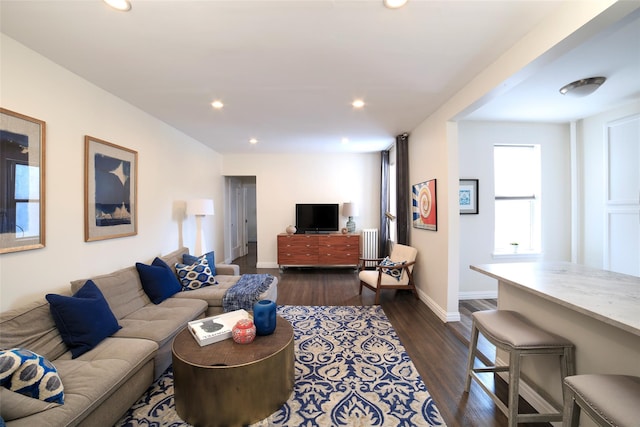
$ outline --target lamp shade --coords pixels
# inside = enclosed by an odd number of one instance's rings
[[[358,208],[356,204],[352,202],[346,202],[344,203],[343,204],[343,216],[348,217],[358,216],[359,215]]]
[[[186,212],[187,216],[194,215],[214,215],[214,207],[213,200],[209,199],[195,199],[187,201]]]

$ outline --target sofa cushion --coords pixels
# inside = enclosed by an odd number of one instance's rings
[[[158,348],[157,344],[149,340],[127,339],[108,337],[92,350],[74,359],[69,351],[54,362],[65,385],[65,403],[41,413],[20,421],[24,421],[23,425],[45,425],[58,426],[77,425],[115,393],[120,394],[120,399],[134,401],[140,396],[130,396],[130,390],[121,386],[152,360],[156,353]],[[151,385],[152,377],[148,376],[148,385]]]
[[[182,263],[187,264],[195,264],[200,263],[201,259],[206,259],[211,270],[211,274],[214,276],[216,275],[215,256],[214,250],[198,257],[194,256],[187,253],[183,255]]]
[[[158,304],[180,291],[182,287],[175,274],[167,264],[159,258],[156,257],[151,265],[140,263],[135,264],[140,277],[143,289],[153,303]]]
[[[27,348],[36,353],[41,355],[49,360],[55,360],[68,350],[57,328],[50,311],[49,304],[44,297],[38,300],[17,308],[9,310],[0,314],[0,347],[5,349],[19,347]],[[66,295],[72,295],[68,291]]]
[[[122,327],[114,336],[121,338],[141,338],[151,340],[155,342],[161,347],[173,338],[178,331],[185,327],[187,322],[195,319],[204,314],[207,308],[207,304],[205,301],[196,299],[192,300],[178,299],[172,297],[157,305],[150,304],[119,321]]]
[[[175,265],[178,278],[181,282],[183,291],[188,291],[212,285],[218,284],[210,269],[206,258],[198,259],[198,263],[189,265],[178,263]]]
[[[103,295],[95,284],[90,280],[71,297],[54,294],[47,294],[46,298],[49,302],[52,315],[64,341],[71,351],[74,358],[92,349],[105,338],[116,332],[120,327]]]
[[[47,402],[37,399],[31,398],[3,387],[0,387],[0,411],[0,416],[6,421],[10,421],[30,416],[61,405],[59,403]]]
[[[173,299],[192,299],[203,300],[207,302],[208,306],[222,307],[222,303],[224,295],[228,289],[238,282],[241,276],[217,276],[218,285],[214,286],[209,286],[186,292],[181,292],[174,295]]]
[[[25,396],[42,401],[60,404],[64,404],[64,390],[62,382],[55,367],[50,361],[38,354],[23,348],[16,348],[0,351],[0,386]]]
[[[143,289],[139,275],[134,265],[108,274],[96,276],[90,278],[101,291],[108,303],[117,319],[120,319],[143,307],[151,302]],[[87,279],[75,280],[71,282],[72,291],[76,292],[79,288],[83,286]]]

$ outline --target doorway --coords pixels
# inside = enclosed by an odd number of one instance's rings
[[[225,232],[226,254],[226,262],[232,262],[237,258],[245,256],[249,254],[249,250],[257,251],[257,209],[256,176],[230,176],[225,178],[225,186],[227,205],[227,212],[225,224]]]
[[[638,196],[640,192],[640,174],[638,166],[640,162],[640,114],[610,122],[606,127],[605,174],[606,181],[604,186],[606,195],[605,205],[604,250],[603,269],[636,276],[640,276],[640,201]]]

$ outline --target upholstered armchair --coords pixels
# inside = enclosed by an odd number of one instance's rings
[[[361,259],[359,275],[360,283],[360,295],[364,286],[375,292],[375,304],[379,304],[380,292],[385,289],[404,289],[411,290],[417,299],[418,298],[413,279],[413,269],[418,250],[412,247],[396,243],[393,247],[390,256],[386,258],[370,259]],[[373,262],[377,264],[374,270],[368,270],[364,267]]]

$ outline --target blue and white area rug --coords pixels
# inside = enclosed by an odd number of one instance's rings
[[[283,407],[266,419],[254,424],[253,427],[285,426],[445,426],[443,419],[391,324],[380,306],[279,306],[278,313],[293,325],[295,345],[295,380],[294,391]],[[190,426],[181,420],[175,411],[173,393],[173,373],[170,367],[127,413],[116,426],[156,426],[185,427]]]

